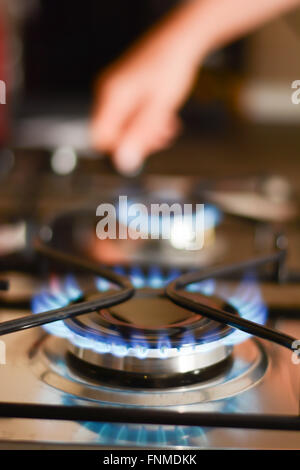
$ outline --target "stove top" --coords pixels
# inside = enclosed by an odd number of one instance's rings
[[[274,209],[271,219],[250,213],[239,214],[235,205],[232,211],[220,203],[216,193],[222,194],[228,183],[215,185],[201,185],[201,192],[186,190],[188,185],[172,181],[177,191],[163,191],[161,182],[149,180],[143,193],[136,187],[131,194],[132,200],[152,201],[163,195],[164,200],[175,200],[188,194],[189,200],[195,200],[204,194],[209,200],[207,216],[213,221],[206,232],[206,242],[202,250],[187,253],[166,240],[147,243],[117,240],[107,244],[94,238],[95,218],[91,210],[94,198],[87,207],[65,209],[59,213],[46,205],[27,212],[26,220],[14,222],[2,211],[3,223],[0,228],[4,250],[2,257],[0,303],[0,373],[2,385],[0,392],[0,447],[37,448],[245,448],[298,448],[300,427],[299,412],[299,393],[298,340],[300,336],[299,307],[299,272],[290,268],[292,258],[287,256],[287,240],[292,240],[288,233],[298,233],[297,220],[288,221]],[[111,185],[100,197],[115,200],[119,186]],[[11,251],[12,240],[21,249],[18,253]],[[290,218],[292,204],[286,208]],[[252,181],[246,188],[256,188]]]
[[[95,447],[116,448],[297,448],[299,444],[299,433],[294,431],[260,429],[259,421],[256,429],[210,426],[204,420],[203,425],[188,425],[192,415],[200,422],[206,414],[214,418],[243,417],[299,415],[299,375],[292,361],[290,352],[268,342],[249,339],[233,347],[230,353],[230,360],[226,367],[222,366],[219,371],[192,384],[169,384],[153,388],[123,383],[118,380],[111,383],[105,377],[93,376],[81,371],[76,363],[71,365],[68,361],[69,345],[65,339],[47,335],[36,329],[32,329],[6,336],[6,365],[1,367],[2,384],[0,400],[6,403],[5,410],[19,419],[2,418],[0,427],[1,447],[28,448],[82,448]],[[273,326],[287,333],[300,334],[298,321],[275,321]],[[173,425],[170,415],[160,415],[167,410],[188,421],[181,424],[180,419]],[[19,410],[8,408],[6,402],[22,404]],[[59,414],[62,406],[65,410],[65,421],[60,421]],[[72,416],[75,407],[76,413],[84,410],[85,414]],[[3,321],[12,317],[2,314]],[[127,417],[121,418],[125,408]],[[100,412],[100,416],[95,414],[95,407]],[[38,404],[43,409],[35,409]],[[115,423],[118,418],[123,423]],[[140,412],[139,416],[134,415],[136,411]],[[0,406],[2,417],[4,409]],[[48,406],[60,408],[54,410]],[[184,363],[188,356],[183,356]],[[27,409],[32,404],[34,409]]]
[[[55,444],[48,426],[30,418],[50,419],[62,419],[71,420],[59,445],[77,444],[136,447],[153,446],[206,447],[215,448],[227,446],[240,447],[276,447],[278,442],[272,435],[290,435],[286,447],[294,447],[298,433],[292,430],[299,421],[285,424],[280,421],[297,419],[299,400],[291,352],[295,334],[300,329],[296,320],[292,338],[287,333],[293,322],[286,320],[278,331],[264,326],[267,310],[260,291],[260,277],[266,275],[276,283],[282,281],[285,252],[281,250],[266,256],[235,265],[186,273],[150,268],[130,269],[118,266],[114,269],[107,269],[40,244],[35,248],[47,258],[82,270],[73,274],[53,274],[34,294],[31,302],[33,314],[1,322],[0,332],[5,340],[7,362],[3,369],[4,387],[1,392],[2,417],[23,418],[22,425],[16,429],[11,419],[1,421],[0,434],[3,440],[8,439],[18,445],[20,440],[32,446],[32,439],[47,447]],[[95,421],[95,410],[101,411],[111,423]],[[272,429],[281,429],[261,433],[260,427],[269,428],[268,420],[273,414],[274,421]],[[217,416],[228,420],[225,440],[222,422],[213,423]],[[287,386],[283,394],[279,384],[283,378]],[[230,425],[233,415],[244,421]],[[76,419],[77,412],[87,413],[85,419]],[[263,422],[251,425],[251,416]],[[45,334],[32,327],[43,325]],[[58,420],[54,427],[58,437],[60,425]],[[254,438],[245,444],[249,432]],[[240,271],[248,273],[240,281]],[[258,341],[252,334],[268,341]],[[224,315],[224,321],[218,320],[218,315]],[[238,434],[230,428],[238,426]],[[264,269],[271,264],[271,273]],[[27,430],[34,433],[31,440]],[[254,267],[258,268],[255,279]]]
[[[48,333],[65,339],[67,344],[67,363],[74,372],[83,377],[114,385],[125,385],[135,388],[169,388],[195,384],[219,375],[230,369],[232,346],[244,340],[247,335],[225,324],[220,323],[175,304],[165,294],[164,287],[177,277],[174,269],[164,275],[158,268],[151,268],[148,273],[135,269],[129,277],[136,289],[134,296],[122,303],[108,308],[100,308],[86,315],[68,318],[63,321],[48,323],[44,327]],[[219,285],[212,278],[202,282],[190,284],[187,290],[189,298],[204,306],[226,311],[264,323],[266,316],[266,309],[255,280],[247,279],[237,286]],[[78,305],[82,302],[93,302],[105,293],[112,292],[117,287],[102,277],[76,278],[69,275],[64,278],[52,278],[49,284],[33,297],[32,307],[35,314],[51,309],[63,308],[71,304]],[[125,276],[125,270],[120,267],[114,270]]]

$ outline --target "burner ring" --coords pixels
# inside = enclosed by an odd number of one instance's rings
[[[83,316],[66,320],[65,324],[76,337],[76,341],[69,340],[69,364],[72,370],[77,368],[80,376],[85,369],[87,377],[92,369],[95,378],[98,374],[99,381],[108,372],[114,376],[116,372],[126,374],[127,378],[135,383],[142,383],[146,387],[159,383],[169,383],[170,378],[178,381],[195,380],[201,381],[206,376],[217,370],[224,368],[231,354],[232,347],[224,343],[223,339],[233,331],[231,327],[218,323],[177,306],[171,302],[160,292],[142,290],[141,295],[137,296],[122,304]],[[202,295],[193,293],[193,298],[197,297],[199,301],[216,305],[216,300]],[[222,305],[238,314],[235,310],[222,300]],[[78,337],[82,339],[82,344],[78,344]]]
[[[150,379],[154,382],[155,380],[160,381],[176,375],[184,378],[184,374],[195,373],[197,381],[201,381],[201,376],[208,372],[208,369],[222,363],[229,359],[232,351],[232,347],[223,345],[218,346],[214,349],[209,350],[199,353],[191,352],[188,354],[175,355],[162,360],[161,357],[149,357],[145,360],[132,356],[119,357],[114,354],[100,354],[93,350],[79,347],[71,344],[69,347],[69,353],[81,362],[80,375],[90,376],[88,370],[93,365],[98,371],[98,380],[104,379],[101,371],[110,370],[111,375],[117,372],[127,373],[130,379],[130,374],[135,374],[140,377],[140,381],[146,387]],[[178,379],[178,387],[180,384],[180,379]],[[86,374],[83,372],[86,366]],[[68,364],[72,364],[72,360]],[[93,377],[96,378],[96,373]],[[78,371],[75,365],[75,369]]]
[[[66,327],[78,338],[82,338],[82,347],[89,349],[95,349],[97,353],[110,352],[109,348],[115,347],[115,356],[136,356],[140,359],[144,357],[139,349],[147,348],[147,357],[171,357],[181,355],[184,351],[191,352],[201,348],[201,352],[205,349],[210,349],[210,344],[214,345],[233,331],[231,327],[218,323],[177,306],[169,301],[161,292],[157,293],[143,289],[141,294],[120,305],[76,318],[71,318],[65,321]],[[216,301],[200,294],[191,294],[193,298],[197,297],[198,301],[212,304]],[[229,305],[223,302],[223,306],[238,316],[238,312]],[[164,356],[163,349],[168,350],[168,354]],[[76,345],[80,347],[81,345],[76,340]],[[147,302],[143,302],[146,296]]]
[[[232,366],[229,373],[221,373],[217,380],[213,379],[186,386],[181,386],[180,381],[173,387],[155,389],[139,387],[133,388],[131,384],[127,387],[121,384],[119,386],[107,384],[105,378],[101,380],[85,378],[79,375],[76,367],[70,375],[70,368],[64,359],[68,356],[67,345],[65,339],[52,336],[45,336],[38,343],[33,345],[30,351],[30,364],[33,372],[43,383],[71,396],[101,404],[105,403],[123,405],[147,407],[164,407],[197,404],[218,401],[233,397],[248,390],[262,380],[268,370],[269,363],[267,354],[262,345],[252,338],[235,346],[232,353]]]
[[[69,367],[79,376],[99,382],[104,381],[107,385],[114,386],[126,386],[134,388],[157,389],[191,385],[205,381],[220,376],[230,369],[232,362],[231,349],[219,348],[217,352],[208,351],[200,355],[195,355],[183,356],[180,365],[175,357],[166,361],[158,361],[154,359],[141,362],[141,361],[133,357],[126,363],[126,370],[124,370],[124,364],[115,357],[111,355],[101,364],[96,353],[89,351],[88,353],[76,350],[68,351],[66,357],[66,361]]]

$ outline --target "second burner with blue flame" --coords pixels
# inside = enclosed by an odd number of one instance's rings
[[[246,340],[248,335],[190,312],[177,306],[163,296],[163,286],[180,273],[174,270],[165,274],[157,267],[150,268],[146,272],[137,267],[126,270],[120,267],[115,269],[129,276],[137,289],[137,295],[123,304],[62,322],[58,322],[45,326],[49,333],[66,338],[69,344],[69,366],[80,374],[111,383],[143,387],[169,387],[198,382],[214,375],[221,373],[223,368],[230,366],[230,356],[233,344]],[[261,299],[257,286],[253,280],[245,280],[234,292],[217,285],[212,279],[189,287],[189,295],[197,301],[221,308],[259,323],[264,323],[266,316],[266,309]],[[94,287],[87,289],[83,288],[79,278],[68,276],[63,279],[54,278],[48,286],[33,299],[33,311],[37,313],[46,310],[62,307],[70,303],[91,298],[115,287],[103,279],[93,279]]]

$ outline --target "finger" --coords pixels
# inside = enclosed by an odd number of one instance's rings
[[[115,147],[123,128],[126,124],[130,116],[134,112],[136,104],[134,99],[128,90],[127,94],[124,89],[111,87],[107,89],[99,90],[95,109],[93,113],[91,127],[91,135],[92,145],[97,149],[103,151],[111,152]]]
[[[169,112],[164,112],[159,108],[147,105],[134,115],[129,124],[124,131],[113,154],[113,160],[118,170],[123,173],[130,174],[135,173],[142,164],[146,156],[167,146],[175,135],[179,128],[178,121],[174,115],[170,115]]]
[[[167,116],[164,122],[162,123],[160,131],[160,136],[162,140],[167,142],[171,141],[180,134],[182,127],[181,121],[180,120],[178,116],[172,113],[171,114]]]
[[[170,120],[166,120],[165,124],[163,124],[151,141],[148,150],[149,154],[151,153],[160,151],[169,147],[174,141],[180,132],[181,128],[180,122],[176,116],[172,116]]]

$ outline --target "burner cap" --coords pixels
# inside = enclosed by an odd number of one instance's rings
[[[66,320],[66,324],[73,333],[83,338],[82,347],[70,343],[68,361],[71,367],[80,374],[110,382],[129,383],[133,386],[171,386],[199,381],[218,373],[227,364],[232,348],[223,344],[220,340],[232,332],[232,327],[218,323],[177,306],[164,297],[163,291],[148,289],[140,289],[135,297],[119,305],[83,316]],[[233,312],[233,308],[221,300],[195,293],[190,293],[191,298],[200,302]],[[89,347],[89,340],[94,345]]]
[[[232,332],[232,328],[196,314],[180,307],[169,301],[160,290],[148,289],[140,289],[134,297],[123,303],[113,307],[75,318],[67,319],[65,323],[72,332],[83,337],[86,343],[89,338],[93,341],[99,341],[100,347],[104,343],[109,347],[120,347],[120,356],[122,346],[128,349],[126,355],[130,354],[130,349],[137,347],[145,347],[148,351],[148,357],[163,356],[163,347],[170,349],[165,353],[171,353],[172,349],[180,349],[188,346],[194,348],[200,345],[207,345],[223,338]],[[205,296],[197,293],[188,293],[190,297],[200,303],[223,309],[238,314],[233,308],[223,300]]]

